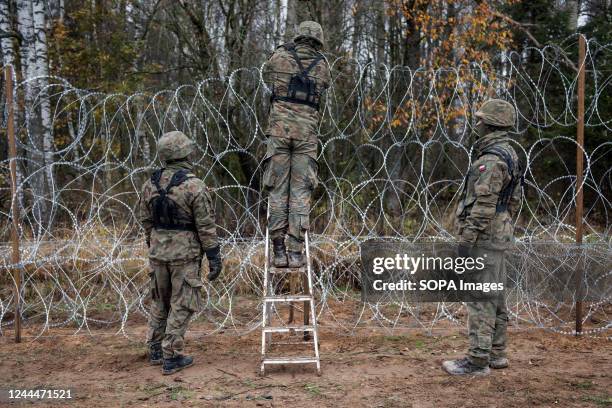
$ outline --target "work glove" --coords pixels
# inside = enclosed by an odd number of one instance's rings
[[[460,242],[457,247],[457,257],[460,257],[464,258],[471,257],[471,252],[472,246],[469,244],[465,242]]]
[[[209,266],[209,273],[207,277],[209,281],[213,281],[219,276],[222,271],[223,266],[222,263],[222,259],[220,253],[220,246],[215,247],[210,249],[205,252],[208,260]]]

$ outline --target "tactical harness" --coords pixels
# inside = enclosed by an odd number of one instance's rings
[[[187,170],[180,170],[174,173],[171,178],[169,183],[165,189],[161,187],[159,183],[162,174],[165,169],[162,168],[154,172],[151,177],[151,181],[157,190],[158,196],[153,197],[149,202],[150,207],[152,210],[153,226],[156,230],[160,229],[169,230],[197,231],[196,227],[191,217],[182,210],[169,196],[170,190],[174,187],[179,186],[188,179],[195,177],[189,176]]]
[[[477,159],[487,154],[491,154],[496,156],[503,160],[506,164],[511,178],[507,185],[501,190],[496,206],[496,213],[501,213],[507,211],[509,203],[515,189],[519,184],[523,187],[525,186],[524,179],[524,174],[519,163],[516,167],[512,156],[504,149],[498,146],[492,146],[482,151],[479,155]],[[464,200],[467,193],[467,187],[469,171],[465,178],[462,201]]]
[[[310,106],[318,110],[319,108],[319,95],[316,82],[308,76],[310,72],[324,57],[320,54],[305,68],[295,50],[295,44],[289,43],[282,46],[290,53],[298,65],[300,72],[291,76],[286,95],[284,96],[276,94],[276,91],[273,89],[271,97],[271,102],[278,101],[283,101]]]

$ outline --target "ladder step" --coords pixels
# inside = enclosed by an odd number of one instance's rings
[[[264,333],[284,333],[294,331],[301,331],[312,332],[315,330],[314,326],[310,325],[306,326],[295,325],[291,325],[289,326],[266,327],[262,329]]]
[[[313,300],[312,296],[306,295],[280,295],[276,296],[268,296],[264,297],[264,301],[267,302],[294,302],[311,301]]]
[[[279,267],[270,267],[269,272],[272,274],[276,274],[297,273],[305,273],[307,272],[306,268],[303,266],[301,267],[295,268],[283,267],[285,268]]]
[[[308,340],[284,341],[275,341],[271,342],[270,347],[279,346],[279,347],[288,346],[307,346],[312,347],[313,343],[313,339],[311,338]]]
[[[263,364],[297,364],[316,363],[319,361],[316,357],[268,357],[263,359]]]

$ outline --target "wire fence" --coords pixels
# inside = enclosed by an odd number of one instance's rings
[[[359,244],[374,237],[407,242],[453,241],[452,216],[470,160],[474,111],[488,97],[502,97],[515,105],[519,118],[511,137],[526,171],[525,198],[516,219],[517,260],[509,265],[512,290],[508,292],[512,322],[517,326],[546,328],[570,335],[575,291],[551,260],[574,261],[574,216],[576,187],[584,188],[585,258],[608,273],[587,282],[592,293],[584,314],[585,334],[608,337],[612,324],[609,287],[612,172],[611,113],[609,109],[611,44],[601,44],[592,39],[587,42],[586,137],[583,186],[575,186],[577,72],[567,63],[566,53],[576,45],[576,36],[559,47],[533,48],[502,54],[491,63],[473,63],[438,69],[377,66],[343,58],[327,58],[334,78],[325,96],[318,133],[319,185],[315,191],[311,216],[313,257],[319,321],[348,330],[370,325],[391,329],[410,327],[432,328],[463,323],[464,306],[455,303],[423,304],[363,303],[358,292],[360,276]],[[269,93],[261,67],[239,69],[224,78],[215,78],[154,93],[109,94],[76,88],[58,76],[15,79],[18,193],[11,198],[7,157],[0,160],[0,226],[2,281],[0,289],[0,328],[3,332],[14,324],[14,296],[11,270],[18,268],[22,275],[22,315],[25,325],[42,335],[51,327],[74,327],[75,333],[95,327],[113,327],[121,334],[147,316],[147,261],[142,229],[134,216],[141,186],[158,164],[154,142],[164,131],[181,130],[196,141],[198,154],[194,169],[213,190],[225,267],[223,278],[207,286],[206,309],[197,315],[211,325],[211,333],[222,331],[244,334],[260,327],[266,199],[260,184]],[[11,200],[17,200],[20,210],[21,261],[17,266],[10,261]],[[563,280],[566,290],[563,298],[552,297],[550,288]],[[543,262],[532,262],[535,247],[547,244]],[[7,111],[3,92],[1,133],[6,137]],[[534,275],[542,277],[539,287],[529,286]]]

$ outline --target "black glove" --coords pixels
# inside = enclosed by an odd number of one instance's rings
[[[222,263],[222,259],[220,253],[220,246],[215,247],[210,249],[205,252],[209,263],[209,273],[207,277],[209,281],[213,281],[219,276],[222,271],[223,266]]]
[[[468,258],[466,257],[471,257],[471,252],[472,246],[465,242],[460,242],[457,247],[457,257]]]

